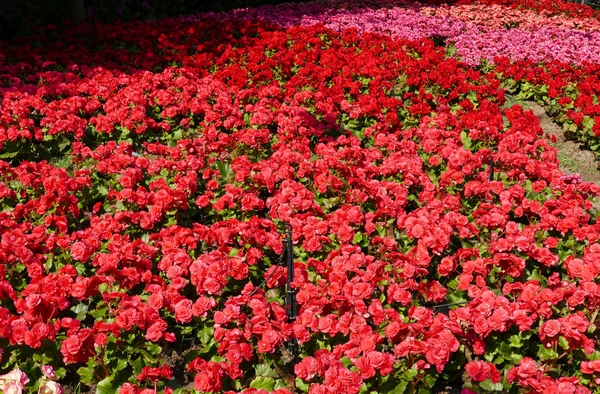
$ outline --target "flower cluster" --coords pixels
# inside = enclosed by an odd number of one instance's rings
[[[551,16],[526,8],[514,8],[507,5],[502,5],[497,2],[489,4],[476,3],[472,4],[448,5],[444,4],[437,7],[423,7],[420,11],[427,15],[443,16],[462,20],[466,22],[471,22],[484,27],[495,29],[506,29],[519,28],[529,30],[534,30],[541,26],[578,30],[584,32],[591,32],[600,28],[600,20],[588,18],[569,17],[563,14]]]
[[[552,1],[538,0],[478,0],[479,3],[487,5],[500,5],[521,10],[525,9],[534,11],[539,14],[549,17],[564,17],[570,19],[600,20],[600,12],[596,9],[590,6],[563,0]],[[473,0],[459,0],[459,4],[468,4],[473,3]]]
[[[22,394],[24,391],[26,386],[30,381],[29,377],[24,372],[17,368],[8,373],[0,376],[0,391],[6,394]],[[64,394],[64,389],[60,384],[55,381],[56,375],[52,367],[48,365],[44,365],[41,367],[42,377],[36,384],[38,388],[38,394]]]

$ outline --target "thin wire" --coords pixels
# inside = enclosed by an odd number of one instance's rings
[[[431,306],[432,310],[434,308],[439,308],[449,306],[459,305],[463,304],[467,304],[469,302],[467,301],[461,301],[463,302],[459,302],[443,304],[435,305]]]
[[[254,295],[257,290],[266,284],[268,280],[272,277],[277,270],[277,269],[281,264],[283,261],[285,254],[285,248],[283,252],[279,261],[275,266],[276,267],[269,275],[259,286],[255,287],[249,295],[250,296]]]

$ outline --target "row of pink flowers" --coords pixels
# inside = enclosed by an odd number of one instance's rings
[[[452,5],[444,4],[440,6],[420,7],[420,12],[425,15],[436,16],[440,17],[443,16],[461,20],[467,22],[471,22],[484,27],[499,29],[503,29],[507,28],[536,29],[542,26],[577,30],[585,32],[591,32],[600,30],[600,21],[593,19],[569,18],[564,15],[557,15],[551,16],[540,14],[532,10],[526,9],[515,9],[497,4],[486,5],[482,4],[474,4]]]

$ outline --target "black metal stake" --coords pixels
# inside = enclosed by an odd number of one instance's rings
[[[286,253],[287,261],[287,275],[286,298],[286,309],[289,324],[295,322],[297,314],[296,292],[291,285],[294,280],[294,267],[293,250],[292,227],[289,223],[287,226],[287,243],[286,247],[287,249]],[[294,337],[292,332],[292,336],[289,341],[288,348],[291,356],[294,357],[297,349],[297,341]]]
[[[493,157],[490,153],[490,161],[489,163],[490,167],[490,171],[489,180],[492,181],[494,180],[494,164]]]
[[[287,267],[286,300],[285,304],[288,322],[292,323],[296,321],[297,313],[297,308],[296,293],[291,284],[294,280],[294,268],[293,249],[292,226],[286,222],[286,237],[283,241],[284,250],[279,261],[276,265],[276,267],[266,279],[258,286],[251,291],[249,295],[253,296],[257,290],[263,287],[276,271],[278,266],[283,262],[283,258],[286,257]],[[288,344],[288,350],[292,359],[293,364],[295,361],[295,357],[298,346],[297,339],[293,337],[293,332]]]
[[[463,305],[468,303],[468,301],[463,301],[459,302],[456,302],[443,304],[433,305],[430,307],[435,310],[436,309],[443,314],[448,316],[449,314],[450,308],[448,307],[458,305]]]

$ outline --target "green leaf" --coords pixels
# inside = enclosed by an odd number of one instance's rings
[[[519,335],[517,334],[515,335],[511,335],[513,336],[509,337],[509,342],[511,346],[512,347],[517,348],[521,348],[523,344],[523,343]]]
[[[438,376],[437,374],[426,374],[423,380],[427,385],[427,387],[432,388],[435,384],[437,380]]]
[[[595,351],[595,352],[588,356],[588,359],[592,361],[596,360],[600,360],[600,351]]]
[[[463,291],[458,290],[450,293],[448,293],[447,298],[451,303],[460,303],[468,301],[468,300],[465,296],[465,292]],[[461,306],[462,305],[457,305],[457,307]]]
[[[233,172],[231,168],[231,165],[225,162],[218,161],[217,163],[216,161],[216,167],[217,169],[220,173],[221,178],[227,178],[232,175],[233,175]]]
[[[489,379],[479,383],[480,387],[487,391],[503,391],[503,387],[502,383],[494,383]]]
[[[97,318],[105,317],[108,310],[108,308],[106,307],[104,308],[96,309],[88,312],[92,317]]]
[[[69,309],[72,311],[76,314],[76,319],[80,321],[84,320],[85,316],[87,313],[88,309],[88,305],[81,303],[80,303]]]
[[[346,368],[350,368],[353,364],[350,358],[346,357],[342,357],[340,360],[340,361]]]
[[[393,390],[388,393],[390,394],[405,394],[403,393],[407,392],[408,382],[404,380],[400,380],[398,384],[395,386]]]
[[[36,363],[43,364],[48,364],[52,362],[52,354],[49,352],[41,353],[37,353],[37,352],[33,354],[33,359]]]
[[[12,151],[7,152],[3,152],[0,156],[1,159],[11,159],[16,157],[19,153],[19,151]]]
[[[361,386],[359,393],[360,394],[367,394],[368,390],[368,387],[366,383],[363,383]]]
[[[178,129],[174,131],[173,136],[175,140],[181,140],[183,137],[182,130],[180,129]]]
[[[162,347],[157,344],[153,343],[147,343],[146,345],[146,349],[149,353],[153,355],[157,355],[161,353],[162,349]]]
[[[554,359],[558,358],[558,353],[551,348],[547,348],[543,345],[542,344],[538,345],[538,350],[537,354],[540,360],[543,361]]]
[[[114,376],[109,376],[99,382],[96,388],[96,393],[99,394],[117,394],[119,390],[119,388],[117,384],[115,384],[114,380]]]
[[[107,196],[108,194],[108,190],[105,186],[101,185],[97,187],[97,190],[101,196]]]
[[[257,376],[260,376],[274,378],[278,378],[279,376],[269,365],[265,364],[260,364],[255,367],[255,372]]]
[[[278,390],[280,389],[287,388],[288,387],[283,380],[279,379],[275,381],[274,390]]]
[[[66,369],[61,367],[55,370],[56,379],[59,380],[63,379],[66,375]]]
[[[194,327],[192,326],[184,326],[186,327],[182,328],[180,333],[185,336],[186,335],[192,334],[194,330]]]
[[[87,367],[80,367],[77,371],[77,372],[80,377],[82,382],[89,385],[90,384],[94,381],[94,373],[93,368]]]
[[[58,146],[61,152],[65,151],[71,143],[71,142],[68,138],[63,135],[62,134],[58,142]]]
[[[403,379],[409,382],[413,381],[416,377],[417,377],[418,373],[417,369],[413,367],[405,371],[403,375],[402,376]]]
[[[295,387],[303,392],[308,392],[308,391],[310,388],[310,384],[307,383],[303,380],[299,378],[296,378],[295,381]]]
[[[130,363],[134,370],[134,374],[138,376],[141,372],[144,366],[144,363],[142,358],[140,357],[136,359],[130,361]]]
[[[129,363],[130,362],[126,359],[122,359],[124,358],[120,359],[119,360],[115,369],[115,373],[117,371],[121,371],[128,367]]]
[[[562,349],[567,350],[569,349],[569,343],[567,339],[565,337],[561,336],[559,338],[559,342],[558,342]]]
[[[530,271],[532,272],[528,272],[528,276],[527,278],[528,280],[532,280],[541,281],[542,279],[542,277],[540,275],[538,270],[536,269],[534,269]],[[527,273],[527,270],[526,271]]]
[[[232,257],[237,256],[239,254],[239,250],[236,248],[232,248],[230,252],[229,251],[229,256]]]
[[[214,337],[214,328],[208,325],[201,330],[200,331],[199,330],[197,335],[200,340],[202,344],[206,345],[211,342],[211,341]]]
[[[465,149],[470,150],[470,149],[472,145],[472,141],[470,137],[468,136],[467,132],[463,131],[460,134],[463,145]]]
[[[273,391],[275,383],[275,380],[272,378],[261,376],[257,376],[250,384],[250,388],[263,389],[269,391]]]

